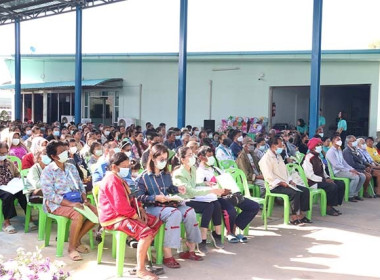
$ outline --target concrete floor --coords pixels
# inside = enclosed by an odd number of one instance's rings
[[[353,203],[346,203],[340,208],[344,215],[337,217],[320,217],[318,206],[314,206],[313,224],[303,227],[286,226],[282,224],[282,207],[276,206],[267,231],[263,229],[261,220],[258,216],[251,225],[249,240],[248,244],[226,244],[225,250],[217,250],[210,248],[210,252],[203,262],[180,261],[182,268],[178,270],[165,269],[165,273],[159,279],[244,279],[261,280],[274,279],[289,280],[298,279],[349,280],[380,279],[380,270],[377,266],[379,262],[380,242],[380,199],[367,199],[363,202]],[[110,249],[105,249],[103,256],[104,263],[96,265],[96,250],[87,255],[83,255],[84,261],[80,262],[71,262],[65,250],[65,256],[59,259],[67,264],[66,270],[71,271],[74,279],[115,279],[115,263],[110,254]],[[7,258],[14,256],[17,248],[22,247],[32,251],[36,246],[43,246],[43,242],[37,241],[37,231],[25,234],[22,230],[23,224],[23,217],[18,217],[13,220],[13,224],[20,232],[11,236],[0,231],[0,254]],[[124,279],[137,279],[128,275],[128,270],[135,263],[134,250],[128,249],[125,264]],[[51,246],[43,249],[43,256],[55,258],[55,234],[52,233]],[[108,237],[106,247],[110,245]]]

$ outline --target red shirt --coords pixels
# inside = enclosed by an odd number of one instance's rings
[[[31,168],[34,164],[34,158],[33,153],[29,152],[31,153],[27,153],[24,157],[23,155],[22,162],[22,169],[27,169]]]
[[[113,224],[119,221],[123,218],[131,218],[136,215],[135,205],[134,201],[129,200],[126,188],[127,184],[119,177],[113,173],[108,172],[101,182],[98,198],[99,220],[101,224]]]

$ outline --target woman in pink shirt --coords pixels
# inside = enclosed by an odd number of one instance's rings
[[[11,132],[10,134],[9,132],[8,141],[7,141],[9,148],[10,146],[9,153],[7,153],[11,156],[15,156],[19,158],[21,160],[28,152],[27,148],[24,145],[21,141],[20,137],[20,133],[16,132]]]

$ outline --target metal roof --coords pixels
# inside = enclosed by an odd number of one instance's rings
[[[112,3],[117,2],[126,1],[124,0],[57,0],[53,1],[39,0],[0,0],[0,25],[10,24],[17,20],[24,21],[44,17],[75,11],[77,5],[80,5],[83,9]]]
[[[63,82],[53,82],[37,83],[25,84],[21,84],[21,89],[24,90],[29,90],[46,89],[67,88],[74,88],[75,86],[75,81],[65,81]],[[82,80],[82,87],[93,87],[108,86],[105,84],[112,82],[122,82],[123,79],[119,78],[115,78],[113,79],[100,79]],[[6,84],[8,85],[4,85],[0,86],[0,90],[7,90],[14,89],[15,84]]]

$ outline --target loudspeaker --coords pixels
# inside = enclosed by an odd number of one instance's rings
[[[210,131],[215,132],[215,120],[204,120],[204,130],[212,130]]]

